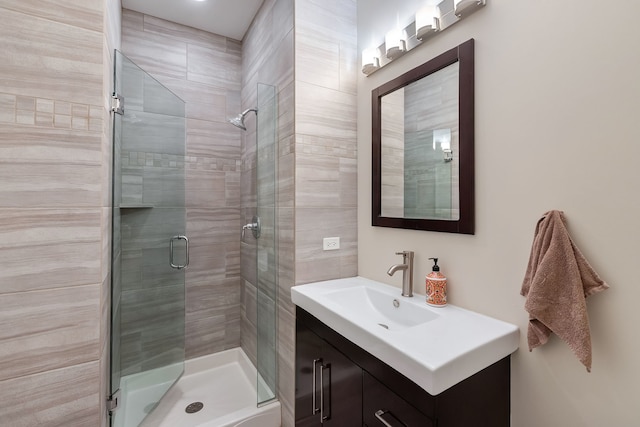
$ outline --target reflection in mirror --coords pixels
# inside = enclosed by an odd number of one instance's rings
[[[372,94],[373,151],[372,178],[372,225],[381,226],[473,234],[474,203],[473,164],[473,40],[469,40],[374,90]]]
[[[458,153],[458,62],[382,97],[381,104],[382,158],[381,215],[387,217],[453,220],[459,220]]]

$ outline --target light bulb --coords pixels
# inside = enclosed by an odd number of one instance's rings
[[[385,37],[386,56],[390,59],[394,59],[404,54],[406,50],[406,46],[402,30],[398,29],[395,29],[388,32]]]
[[[377,48],[369,48],[363,50],[362,55],[362,72],[367,75],[371,74],[371,73],[380,68],[379,57],[379,53]]]
[[[438,10],[436,6],[427,6],[417,11],[415,20],[416,32],[416,39],[422,40],[431,34],[439,30],[439,15]]]

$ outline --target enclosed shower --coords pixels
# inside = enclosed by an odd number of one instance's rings
[[[190,236],[186,198],[190,190],[188,183],[189,154],[186,149],[187,124],[184,102],[117,50],[115,56],[114,120],[111,333],[111,397],[109,405],[112,427],[163,426],[202,427],[279,427],[280,408],[276,398],[277,369],[276,304],[277,300],[276,155],[277,104],[275,87],[263,84],[257,84],[257,107],[248,109],[229,122],[246,132],[245,118],[251,112],[255,112],[255,183],[242,191],[255,191],[255,203],[244,207],[236,228],[243,278],[236,272],[228,282],[244,293],[242,309],[248,325],[242,329],[243,345],[188,359],[186,337],[191,332],[186,326],[189,282],[185,274],[191,262],[203,262],[211,257],[206,246],[192,244],[199,236]],[[209,143],[217,144],[214,135]]]

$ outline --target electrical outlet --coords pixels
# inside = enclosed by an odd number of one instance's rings
[[[328,250],[336,250],[340,248],[340,238],[338,237],[326,237],[328,238],[323,238],[323,250],[327,251]]]

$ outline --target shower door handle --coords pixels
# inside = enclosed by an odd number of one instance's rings
[[[189,264],[189,241],[187,237],[183,235],[177,235],[170,238],[170,266],[175,269],[186,269]],[[178,240],[185,240],[185,264],[181,265],[174,263],[174,241]]]

